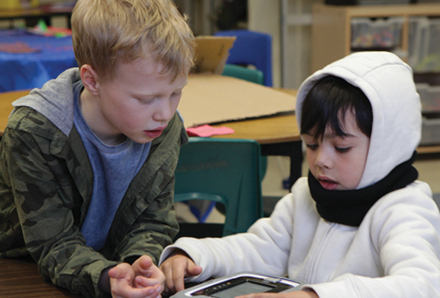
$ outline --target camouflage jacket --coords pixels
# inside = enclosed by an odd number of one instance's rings
[[[177,163],[180,146],[187,142],[187,136],[181,120],[176,114],[162,135],[153,141],[147,160],[130,185],[119,207],[109,232],[105,246],[101,251],[97,252],[85,245],[85,240],[80,231],[81,226],[85,218],[91,197],[93,184],[93,174],[85,149],[78,133],[73,125],[68,137],[43,116],[29,107],[19,107],[11,116],[1,141],[0,150],[1,165],[0,172],[0,257],[12,257],[30,255],[38,264],[39,270],[44,279],[49,280],[54,284],[67,289],[72,293],[90,297],[102,297],[106,296],[98,287],[99,278],[102,270],[123,261],[131,262],[144,254],[150,255],[156,263],[163,248],[170,243],[177,232],[178,228],[173,205],[174,187],[174,171]]]

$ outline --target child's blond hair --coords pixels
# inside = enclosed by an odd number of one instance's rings
[[[174,79],[179,75],[186,75],[193,65],[195,43],[193,33],[186,22],[186,18],[182,16],[171,0],[79,0],[74,9],[71,20],[73,45],[76,59],[80,67],[85,64],[91,65],[98,75],[109,80],[113,79],[115,72],[115,66],[118,61],[129,63],[137,59],[150,57],[162,63],[164,67],[163,71],[164,75],[172,75]]]

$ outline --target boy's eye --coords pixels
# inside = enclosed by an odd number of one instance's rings
[[[154,101],[156,97],[152,98],[149,98],[139,99],[140,102],[144,104],[148,104],[153,102]]]
[[[352,147],[335,147],[336,151],[338,151],[340,153],[344,153],[348,152],[351,148]]]
[[[314,150],[318,148],[318,145],[316,144],[306,144],[306,147],[309,149]]]

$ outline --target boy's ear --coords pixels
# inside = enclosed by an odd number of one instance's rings
[[[94,95],[98,95],[99,89],[100,88],[99,79],[98,75],[90,65],[86,64],[80,68],[80,73],[81,79],[85,88],[92,94]]]

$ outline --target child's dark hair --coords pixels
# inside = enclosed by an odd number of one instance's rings
[[[362,133],[371,138],[373,116],[370,102],[363,92],[358,88],[350,84],[346,81],[338,77],[329,75],[324,77],[317,81],[307,95],[302,105],[301,120],[301,134],[311,134],[316,138],[323,137],[326,127],[329,126],[337,136],[346,137],[343,125],[346,112],[352,111],[357,121],[357,125]]]

